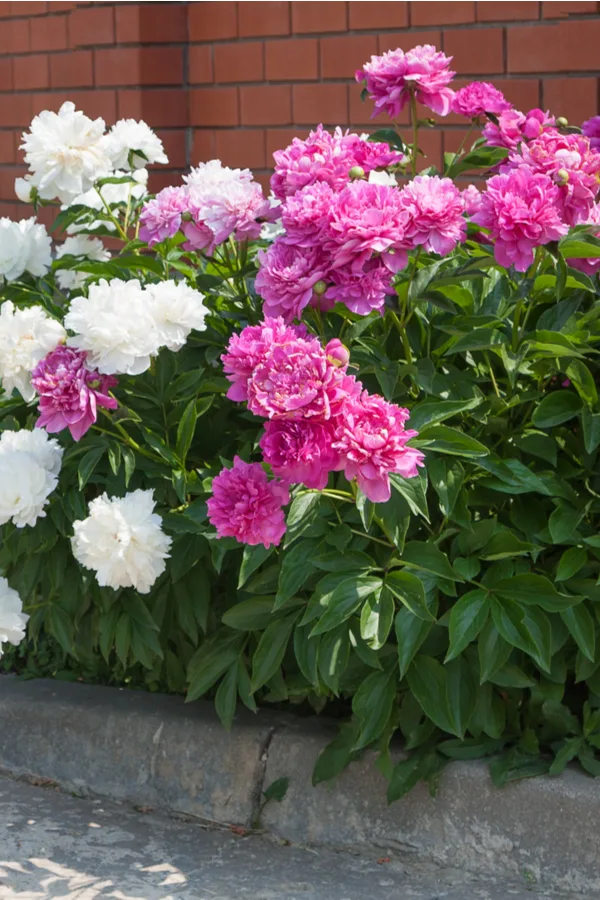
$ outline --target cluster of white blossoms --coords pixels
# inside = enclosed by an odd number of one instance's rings
[[[35,218],[26,219],[16,222],[4,217],[0,219],[0,284],[4,280],[13,281],[19,278],[26,272],[36,277],[40,277],[46,274],[52,262],[51,253],[51,242],[44,226],[36,222]]]
[[[15,387],[28,402],[34,398],[35,394],[31,384],[31,373],[40,361],[66,339],[66,332],[61,323],[49,316],[40,305],[36,305],[22,309],[16,309],[11,301],[6,301],[0,305],[0,383],[9,396]]]
[[[204,295],[181,282],[168,281],[143,287],[138,280],[125,281],[114,279],[110,281],[102,280],[89,287],[88,296],[74,297],[64,321],[67,328],[75,333],[66,343],[88,353],[88,364],[103,374],[141,374],[149,368],[151,359],[165,346],[172,350],[181,350],[192,330],[204,330],[208,311],[203,302]]]
[[[106,261],[110,259],[110,254],[100,239],[82,235],[70,236],[60,245],[56,249],[56,260],[60,259],[66,256],[71,256],[98,261]],[[55,274],[56,283],[62,291],[72,291],[82,288],[89,273],[68,269],[58,269]]]
[[[0,526],[10,521],[17,527],[33,526],[39,517],[45,517],[44,507],[49,496],[56,487],[61,465],[63,451],[56,439],[50,438],[43,429],[32,431],[23,429],[18,431],[4,431],[0,436]]]
[[[141,593],[148,593],[155,581],[165,569],[172,541],[161,529],[162,520],[154,511],[153,491],[140,489],[126,494],[124,498],[109,498],[106,493],[89,503],[89,517],[74,523],[74,535],[72,539],[72,547],[75,558],[85,567],[96,572],[98,584],[116,589],[124,587],[132,587]]]
[[[9,643],[17,646],[25,636],[25,629],[29,616],[22,612],[22,603],[18,593],[10,587],[6,578],[0,576],[0,658],[3,652],[2,643]]]

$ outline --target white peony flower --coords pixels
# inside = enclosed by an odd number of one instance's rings
[[[208,189],[228,184],[235,184],[241,182],[249,182],[253,181],[253,177],[252,172],[248,169],[233,169],[222,165],[221,161],[216,158],[205,163],[201,163],[195,168],[192,167],[189,174],[183,176],[183,181],[190,186],[195,185]]]
[[[56,259],[69,255],[99,261],[106,261],[110,259],[110,254],[100,239],[81,235],[68,237],[56,250]],[[82,287],[89,273],[66,269],[57,269],[56,274],[56,280],[60,289],[69,291],[76,290]]]
[[[63,452],[57,441],[51,438],[42,430],[32,431],[22,430],[18,432],[5,431],[0,436],[0,526],[11,520],[16,527],[33,526],[39,517],[45,517],[44,507],[49,496],[56,486]]]
[[[145,294],[138,280],[124,281],[115,278],[109,282],[103,279],[89,287],[88,297],[74,297],[64,321],[66,328],[74,332],[76,336],[68,338],[67,344],[88,352],[88,365],[104,374],[140,374],[150,367],[150,358],[158,353],[160,342]]]
[[[18,279],[26,271],[37,277],[44,275],[48,270],[51,264],[51,242],[44,226],[36,222],[35,218],[25,219],[19,222],[15,222],[7,218],[0,218],[0,283],[4,279],[11,281]]]
[[[116,589],[123,587],[132,587],[141,593],[148,593],[155,581],[165,569],[172,539],[161,531],[161,519],[154,511],[153,491],[139,489],[129,493],[123,498],[109,498],[106,493],[89,503],[89,518],[75,522],[72,543],[74,556],[83,566],[96,572],[98,584]]]
[[[176,282],[171,280],[147,286],[145,292],[161,346],[165,346],[172,351],[178,351],[184,346],[192,329],[201,331],[206,329],[205,318],[209,311],[203,303],[204,295],[198,291],[191,288],[184,282]]]
[[[7,642],[17,647],[25,636],[26,623],[30,617],[22,612],[22,604],[19,594],[10,587],[6,578],[0,576],[0,658],[2,654],[2,644]]]
[[[391,173],[384,171],[379,171],[373,170],[369,172],[368,179],[369,183],[392,186],[397,188],[398,184],[396,177]]]
[[[23,177],[19,177],[15,179],[14,187],[16,196],[21,202],[30,203],[32,199],[32,191],[31,176],[29,175]]]
[[[29,132],[24,133],[21,149],[25,150],[25,160],[31,171],[31,185],[36,187],[41,198],[51,200],[57,198],[63,203],[71,203],[75,197],[88,190],[98,179],[110,175],[113,167],[101,141],[106,127],[101,117],[93,121],[75,109],[73,102],[64,102],[57,114],[46,109],[33,119]]]
[[[162,142],[149,126],[143,121],[137,121],[133,119],[121,119],[113,126],[103,140],[103,148],[111,160],[115,169],[139,169],[154,163],[167,164],[168,160]]]
[[[11,301],[6,301],[0,307],[0,381],[5,391],[10,394],[16,387],[26,401],[32,400],[35,396],[30,377],[31,372],[44,357],[66,339],[66,332],[61,324],[48,316],[40,306],[34,306],[23,309],[16,309]]]

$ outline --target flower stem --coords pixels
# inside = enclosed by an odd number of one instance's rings
[[[484,351],[484,357],[489,370],[494,389],[497,397],[501,399],[498,387],[491,363],[488,351]]]
[[[123,229],[118,220],[112,212],[107,202],[104,198],[98,186],[94,187],[102,202],[106,212],[109,218],[115,226],[122,240],[128,242],[129,240],[127,233]]]
[[[352,533],[362,537],[368,538],[369,540],[380,544],[389,548],[391,547],[393,548],[396,546],[391,543],[375,537],[369,534],[360,531],[355,529],[351,529]]]

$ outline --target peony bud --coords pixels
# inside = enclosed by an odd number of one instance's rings
[[[562,185],[566,185],[569,180],[569,173],[565,168],[560,168],[557,173],[558,184]]]
[[[30,203],[32,199],[32,187],[30,181],[25,178],[17,177],[14,186],[16,196],[21,202]]]
[[[567,119],[564,117],[559,117],[557,118],[556,119],[556,123],[557,127],[562,128],[566,128],[569,124]]]
[[[365,171],[362,167],[357,165],[352,167],[349,171],[349,178],[352,180],[359,180],[365,178]]]
[[[318,296],[322,296],[326,291],[328,287],[327,283],[322,280],[319,280],[314,284],[313,289],[314,293]]]
[[[347,366],[350,358],[350,355],[348,350],[339,339],[332,339],[326,346],[325,351],[328,359],[335,367],[343,367]]]

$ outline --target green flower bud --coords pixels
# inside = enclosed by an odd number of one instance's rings
[[[353,166],[349,171],[349,176],[351,180],[359,180],[365,178],[365,170],[360,166]]]
[[[316,295],[319,296],[323,295],[326,291],[328,287],[327,283],[322,280],[318,280],[313,287],[313,290]]]
[[[569,174],[567,170],[563,168],[560,168],[557,173],[558,184],[563,185],[567,184],[569,180]]]
[[[564,117],[560,117],[556,118],[556,125],[560,128],[564,128],[568,126],[568,120]]]

